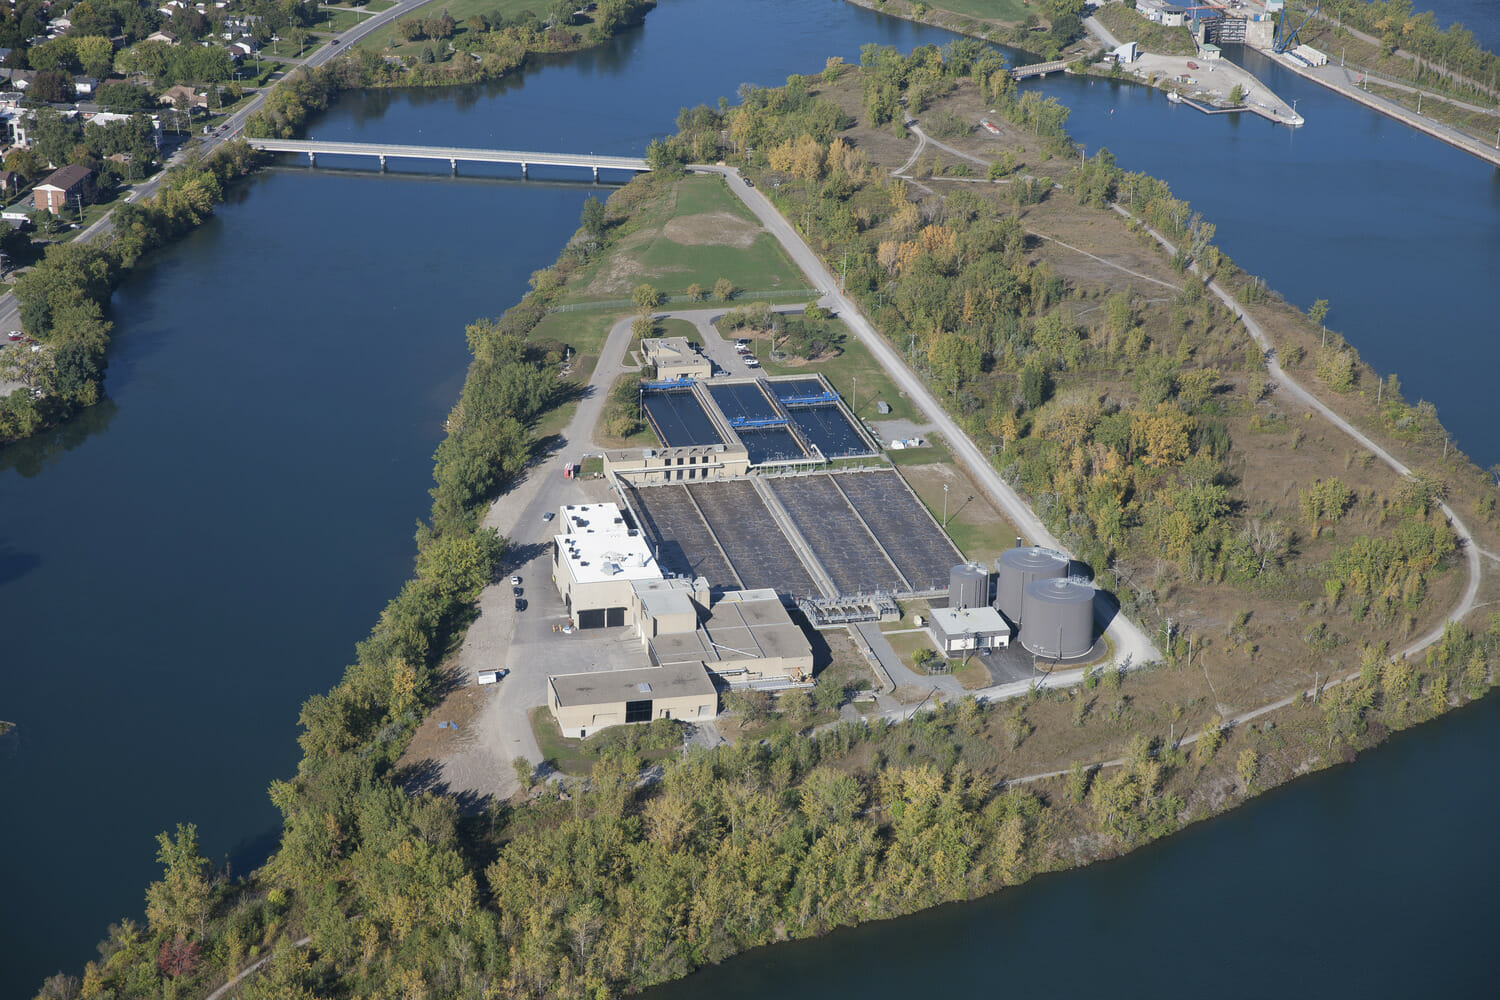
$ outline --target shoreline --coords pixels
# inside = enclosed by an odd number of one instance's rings
[[[1395,103],[1364,91],[1357,87],[1319,74],[1317,70],[1301,67],[1289,60],[1264,52],[1265,57],[1273,60],[1280,66],[1306,79],[1428,136],[1500,168],[1500,149],[1491,149],[1477,139],[1421,116]],[[1347,71],[1330,63],[1323,69],[1329,73],[1342,72],[1347,76]],[[1442,101],[1441,95],[1434,98]]]

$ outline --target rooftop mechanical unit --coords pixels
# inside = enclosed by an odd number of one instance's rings
[[[1027,585],[1024,592],[1024,625],[1021,630],[1020,640],[1024,648],[1040,657],[1065,660],[1082,656],[1092,648],[1094,640],[1093,611],[1095,587],[1081,581],[1063,578],[1037,580]]]
[[[1063,578],[1068,575],[1069,561],[1060,551],[1039,547],[1017,547],[1005,551],[997,562],[998,577],[996,607],[1014,624],[1020,624],[1024,619],[1026,587],[1034,581]]]

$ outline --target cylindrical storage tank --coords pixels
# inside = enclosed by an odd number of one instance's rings
[[[1023,619],[1025,623],[1020,632],[1021,643],[1029,652],[1048,658],[1067,659],[1082,656],[1090,650],[1094,642],[1093,613],[1095,587],[1069,578],[1035,580],[1025,588],[1023,602]]]
[[[1024,595],[1027,585],[1038,580],[1062,578],[1067,576],[1069,561],[1061,552],[1041,547],[1017,547],[1005,551],[997,562],[997,608],[1013,624],[1022,623],[1024,611]]]
[[[966,564],[953,567],[950,574],[949,607],[954,609],[987,607],[989,603],[989,573],[982,565]]]

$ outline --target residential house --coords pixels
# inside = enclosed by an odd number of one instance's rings
[[[169,31],[159,30],[147,36],[145,40],[162,42],[169,45],[176,45],[178,41],[177,35]]]
[[[95,193],[93,171],[80,165],[69,165],[56,170],[33,190],[36,210],[57,213],[66,205],[86,204],[92,201]]]
[[[12,171],[6,170],[0,170],[0,197],[8,198],[20,189],[20,179],[19,175]]]
[[[180,98],[185,99],[189,110],[196,108],[208,108],[208,100],[206,96],[195,93],[193,89],[185,85],[180,84],[170,88],[163,92],[159,99],[160,104],[167,106],[176,107]]]

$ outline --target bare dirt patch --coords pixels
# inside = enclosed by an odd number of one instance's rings
[[[664,226],[662,234],[665,238],[682,245],[721,245],[744,249],[750,248],[763,229],[758,225],[728,212],[713,212],[672,218]]]

